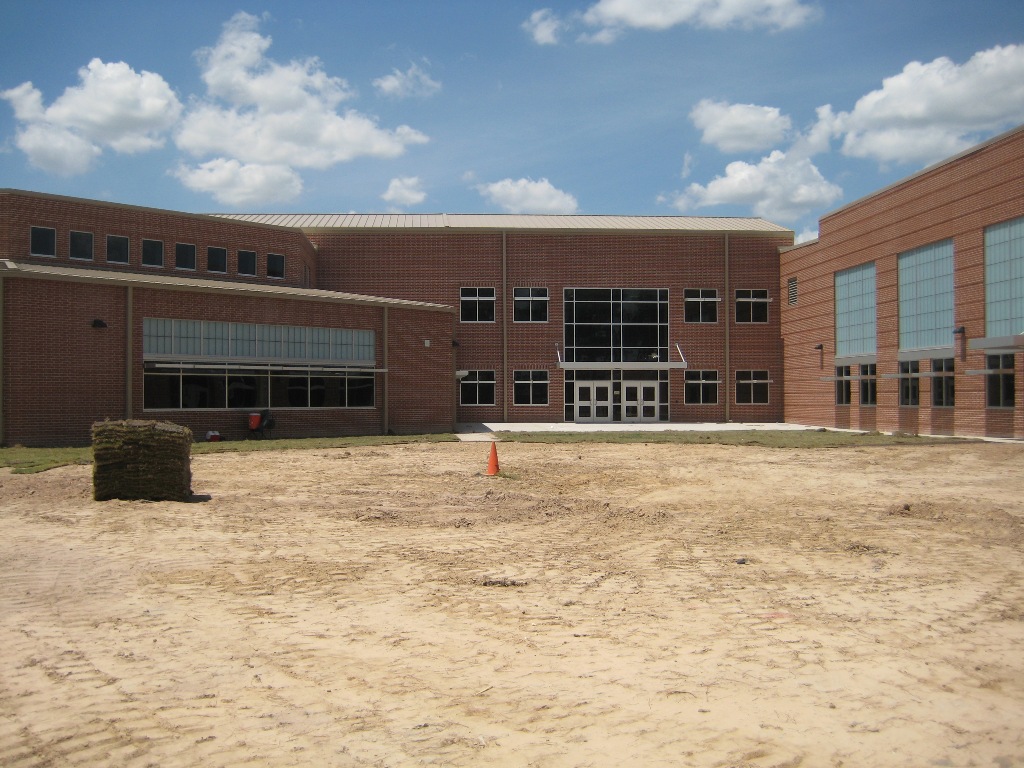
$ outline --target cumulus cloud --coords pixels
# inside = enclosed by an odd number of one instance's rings
[[[831,205],[841,198],[842,188],[826,180],[809,158],[798,154],[775,150],[755,164],[739,161],[727,164],[724,175],[718,176],[706,185],[694,183],[688,186],[684,193],[676,197],[673,205],[682,211],[698,208],[726,204],[750,206],[755,215],[774,221],[792,222],[809,213]]]
[[[433,79],[414,63],[404,73],[395,68],[391,74],[373,80],[373,84],[381,94],[389,97],[398,98],[418,97],[425,98],[433,95],[440,91],[442,87],[441,83]]]
[[[903,163],[926,164],[940,160],[972,145],[984,134],[1007,128],[1024,121],[1024,45],[1008,45],[977,52],[962,66],[943,56],[929,63],[911,62],[898,74],[883,80],[882,87],[860,98],[851,111],[836,114],[834,131],[843,136],[842,152],[849,156],[875,159],[881,163]]]
[[[477,190],[486,199],[509,213],[564,214],[572,214],[578,211],[578,203],[574,196],[556,188],[545,178],[536,181],[523,178],[516,180],[507,178],[496,182],[478,185]]]
[[[0,93],[12,106],[19,126],[15,142],[33,165],[48,172],[64,175],[85,173],[106,147],[118,153],[132,154],[163,147],[165,134],[179,119],[183,107],[171,87],[159,75],[145,71],[138,73],[124,62],[107,63],[95,58],[78,71],[80,84],[66,89],[48,108],[44,106],[41,92],[29,81]]]
[[[691,110],[690,117],[695,126],[702,131],[702,142],[713,145],[722,151],[730,153],[765,150],[780,143],[791,129],[791,120],[777,108],[750,104],[733,104],[704,98]]]
[[[260,19],[240,11],[226,23],[216,46],[198,53],[207,94],[183,119],[174,139],[179,148],[197,158],[210,158],[196,167],[180,166],[174,174],[190,188],[213,194],[218,200],[246,204],[288,200],[301,192],[301,180],[295,169],[322,169],[360,157],[394,158],[404,153],[408,146],[428,142],[426,135],[406,125],[385,130],[372,118],[351,108],[341,111],[338,106],[355,95],[344,79],[327,75],[316,58],[282,64],[266,58],[272,40],[258,33]],[[251,189],[238,189],[234,186],[248,184],[255,178],[264,196]],[[269,179],[281,180],[282,186],[275,190]]]
[[[398,206],[405,206],[418,205],[426,199],[426,194],[422,189],[422,180],[418,177],[398,177],[391,180],[387,190],[380,196],[384,200]]]
[[[557,17],[551,9],[546,8],[533,12],[530,16],[521,26],[538,45],[553,45],[558,43],[560,34],[565,26],[564,22]]]
[[[795,235],[794,244],[800,244],[819,239],[819,231],[817,227],[812,228],[810,227],[805,227],[802,231]]]

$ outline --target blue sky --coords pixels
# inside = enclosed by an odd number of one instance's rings
[[[557,2],[404,1],[289,2],[51,2],[7,3],[0,28],[0,186],[190,211],[317,212],[505,212],[673,215],[760,215],[811,237],[821,215],[1024,121],[1024,3],[1019,0],[592,0]]]

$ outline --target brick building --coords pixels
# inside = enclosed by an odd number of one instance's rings
[[[243,437],[249,412],[272,408],[279,437],[448,430],[458,421],[710,422],[727,420],[782,421],[783,370],[777,293],[779,247],[792,244],[792,231],[758,219],[675,217],[404,215],[366,216],[272,215],[203,216],[18,191],[0,190],[0,387],[0,441],[32,445],[86,442],[92,421],[105,418],[161,418],[187,424],[199,437],[213,429],[230,438]]]
[[[1024,125],[822,217],[818,240],[782,250],[780,260],[785,380],[785,420],[805,424],[907,433],[1024,437],[1024,387],[1015,386],[1021,377],[1024,347],[1024,129]]]

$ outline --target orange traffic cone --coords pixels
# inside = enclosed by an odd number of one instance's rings
[[[493,476],[499,474],[499,466],[496,448],[496,444],[493,440],[492,442],[486,475]]]

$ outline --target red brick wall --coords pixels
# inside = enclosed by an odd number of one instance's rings
[[[32,263],[173,275],[181,277],[200,277],[302,287],[308,271],[308,288],[316,285],[316,251],[301,232],[205,216],[17,191],[0,191],[3,231],[0,258]],[[33,225],[56,229],[56,257],[35,257],[30,255],[30,229]],[[93,233],[94,256],[91,261],[69,258],[69,240],[71,230]],[[129,240],[129,265],[106,262],[106,235],[128,236]],[[164,244],[164,267],[141,266],[142,239],[161,240]],[[196,245],[196,270],[175,269],[175,243]],[[227,248],[227,274],[206,272],[207,246]],[[256,251],[257,255],[257,276],[237,274],[237,253],[239,249]],[[285,279],[267,278],[266,272],[268,252],[285,255]]]
[[[985,376],[967,375],[967,371],[985,369],[985,352],[967,349],[963,338],[949,338],[955,344],[956,406],[953,410],[931,408],[931,379],[921,378],[921,405],[917,408],[898,407],[898,378],[884,378],[898,373],[897,254],[951,237],[954,243],[954,324],[966,327],[966,339],[985,337],[984,256],[984,227],[1024,215],[1024,131],[1019,131],[832,213],[821,220],[819,241],[782,253],[780,281],[783,291],[789,277],[798,278],[799,300],[797,306],[783,306],[782,324],[785,352],[787,421],[817,425],[937,434],[1024,436],[1024,388],[1021,376],[1024,355],[1017,354],[1018,379],[1016,408],[1012,411],[985,408]],[[819,379],[834,375],[834,272],[871,262],[876,264],[877,312],[878,407],[861,407],[855,403],[850,406],[835,406],[834,385]],[[812,349],[820,342],[825,347],[821,353]],[[922,360],[922,372],[931,365]]]

